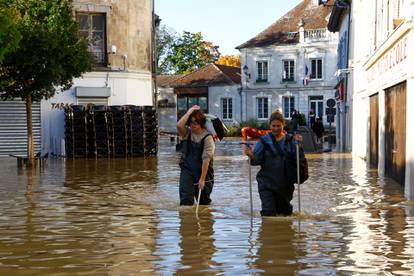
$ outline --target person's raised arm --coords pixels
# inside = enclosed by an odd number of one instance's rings
[[[195,110],[199,110],[200,108],[199,106],[195,105],[194,105],[183,115],[177,123],[177,125],[176,125],[179,136],[184,137],[186,134],[186,123],[189,117],[192,113]]]

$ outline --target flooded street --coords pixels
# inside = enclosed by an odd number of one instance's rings
[[[252,167],[254,218],[250,216],[248,165],[236,139],[219,143],[214,164],[216,177],[212,196],[213,202],[210,207],[200,207],[198,220],[195,214],[195,207],[178,207],[179,156],[168,139],[161,139],[158,157],[144,159],[48,160],[44,171],[32,175],[25,170],[18,170],[14,159],[0,159],[0,275],[235,275],[414,275],[414,204],[405,200],[401,186],[391,181],[379,178],[376,172],[367,171],[364,162],[347,154],[329,153],[308,155],[310,178],[301,188],[301,214],[286,218],[260,218],[260,204],[255,177],[258,167]],[[297,191],[292,202],[297,211]]]

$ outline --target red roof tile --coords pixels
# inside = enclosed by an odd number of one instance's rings
[[[157,75],[156,78],[156,82],[158,87],[174,87],[173,84],[176,80],[184,76],[182,75]]]
[[[244,43],[236,47],[237,49],[253,47],[260,47],[272,45],[289,44],[299,43],[299,36],[298,34],[300,21],[303,20],[305,30],[308,29],[312,29],[327,28],[328,18],[331,11],[334,0],[328,0],[328,5],[326,6],[312,4],[312,0],[304,0],[299,4],[258,35]],[[292,35],[288,37],[288,33],[292,33]]]
[[[173,87],[191,87],[206,86],[229,85],[240,84],[241,82],[240,67],[236,67],[221,65],[209,64],[178,79],[173,83]]]

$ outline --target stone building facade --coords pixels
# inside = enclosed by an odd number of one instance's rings
[[[129,105],[152,106],[154,102],[154,92],[155,82],[153,62],[154,58],[154,30],[156,22],[153,0],[142,0],[138,1],[132,0],[115,1],[103,0],[76,0],[72,2],[74,16],[79,23],[81,35],[87,37],[89,44],[89,49],[94,58],[93,70],[74,80],[73,86],[67,91],[57,94],[52,98],[41,103],[41,121],[42,151],[64,156],[64,114],[62,107],[69,105]]]

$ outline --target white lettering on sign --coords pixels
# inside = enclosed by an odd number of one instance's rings
[[[397,42],[392,49],[387,52],[380,58],[378,62],[371,67],[367,73],[368,78],[368,82],[371,82],[380,77],[407,59],[407,37],[404,37]]]

